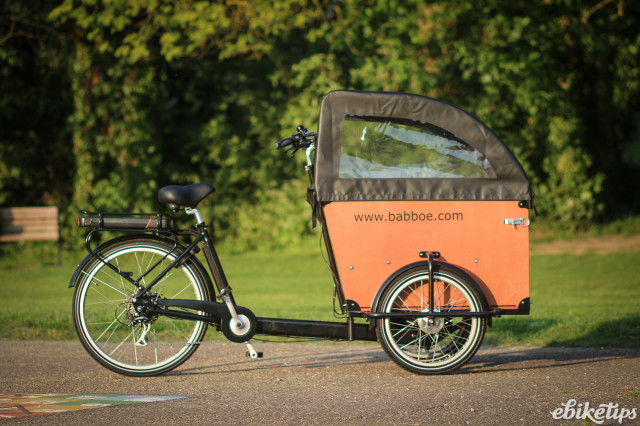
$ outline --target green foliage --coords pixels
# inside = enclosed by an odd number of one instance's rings
[[[549,215],[570,229],[584,228],[601,212],[602,206],[598,204],[595,195],[601,191],[603,178],[602,173],[595,176],[589,176],[588,169],[591,165],[591,160],[574,141],[577,128],[574,120],[567,120],[555,117],[551,122],[548,137],[549,151],[543,162],[543,169],[549,176],[546,182],[539,185],[539,194],[541,199],[546,200],[545,205],[551,207]]]
[[[0,205],[63,205],[71,196],[70,185],[72,181],[73,156],[69,144],[69,131],[66,121],[71,112],[69,82],[66,73],[66,63],[62,58],[66,53],[62,35],[54,31],[46,22],[47,11],[54,7],[57,1],[37,0],[32,2],[4,2],[0,9],[0,107]]]
[[[637,30],[640,19],[640,2],[599,2],[548,0],[529,2],[493,0],[478,5],[467,2],[445,1],[268,0],[227,2],[148,0],[107,1],[77,0],[22,2],[11,0],[2,5],[0,25],[0,205],[59,205],[63,212],[63,238],[73,245],[79,235],[73,219],[78,208],[112,210],[156,210],[155,191],[163,185],[211,181],[218,190],[205,209],[220,239],[243,238],[236,248],[253,248],[252,239],[275,238],[278,244],[292,243],[308,231],[308,223],[300,219],[305,203],[301,184],[291,184],[292,179],[304,180],[295,163],[273,149],[272,141],[289,135],[298,123],[314,129],[322,96],[333,89],[392,90],[423,94],[447,101],[473,113],[490,126],[512,149],[533,181],[537,206],[543,215],[567,228],[584,228],[604,217],[640,212],[640,198],[631,196],[639,170],[640,122],[640,37]],[[273,236],[274,220],[293,219],[277,229],[285,234]]]
[[[296,247],[302,245],[304,240],[311,232],[311,211],[308,205],[299,202],[304,196],[307,185],[303,179],[294,179],[286,181],[282,186],[267,189],[259,194],[256,201],[252,203],[245,202],[236,206],[238,211],[230,227],[236,232],[228,241],[226,247],[233,252],[242,252],[260,249],[280,248],[290,246]]]

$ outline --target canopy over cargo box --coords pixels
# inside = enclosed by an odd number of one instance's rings
[[[511,151],[489,128],[473,116],[450,104],[423,96],[402,93],[384,92],[334,91],[324,97],[320,110],[318,135],[318,150],[316,154],[316,189],[319,202],[346,201],[478,200],[487,201],[505,200],[528,201],[534,199],[530,183],[523,169]]]

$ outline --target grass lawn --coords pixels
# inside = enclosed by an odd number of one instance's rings
[[[494,327],[488,331],[485,343],[505,345],[566,346],[583,346],[640,347],[640,252],[621,253],[595,254],[532,255],[530,259],[531,282],[530,287],[531,301],[531,315],[518,317],[513,316],[494,319]]]
[[[531,255],[531,316],[509,316],[494,319],[494,325],[487,333],[485,342],[494,345],[535,345],[640,347],[640,251],[600,254]],[[253,309],[257,316],[309,319],[333,321],[332,298],[333,286],[330,274],[317,249],[303,254],[291,254],[253,253],[245,255],[223,256],[222,261],[238,303]],[[49,266],[26,268],[0,268],[0,339],[76,339],[71,314],[72,289],[66,288],[77,264],[64,261],[62,266]],[[208,337],[213,338],[217,333],[210,331]]]

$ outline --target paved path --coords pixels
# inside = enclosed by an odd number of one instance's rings
[[[149,378],[133,378],[120,376],[101,367],[87,355],[78,342],[46,342],[0,341],[0,392],[31,393],[102,393],[187,396],[181,400],[97,409],[10,420],[6,424],[297,424],[558,424],[584,424],[583,420],[562,421],[553,419],[549,413],[571,399],[591,407],[613,403],[630,410],[636,407],[637,417],[622,424],[640,424],[640,399],[621,396],[640,390],[640,349],[500,348],[483,347],[467,365],[454,374],[442,376],[420,376],[404,371],[389,360],[378,345],[364,343],[256,343],[257,349],[265,352],[265,358],[257,360],[245,358],[245,345],[217,342],[206,343],[180,368],[165,376]],[[612,419],[604,424],[620,424]]]

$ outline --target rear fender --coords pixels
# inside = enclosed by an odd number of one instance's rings
[[[79,264],[71,278],[68,288],[72,288],[76,286],[81,277],[82,272],[89,262],[95,258],[95,254],[100,253],[112,246],[129,240],[142,239],[147,239],[157,241],[163,243],[167,243],[166,239],[161,238],[147,234],[128,234],[110,240],[102,244],[86,256]],[[206,284],[208,289],[210,300],[214,297],[215,293],[212,282],[208,273],[200,261],[194,256],[193,256],[187,261],[192,263],[196,268],[200,276]],[[177,249],[181,252],[185,250],[184,246],[178,244]]]

